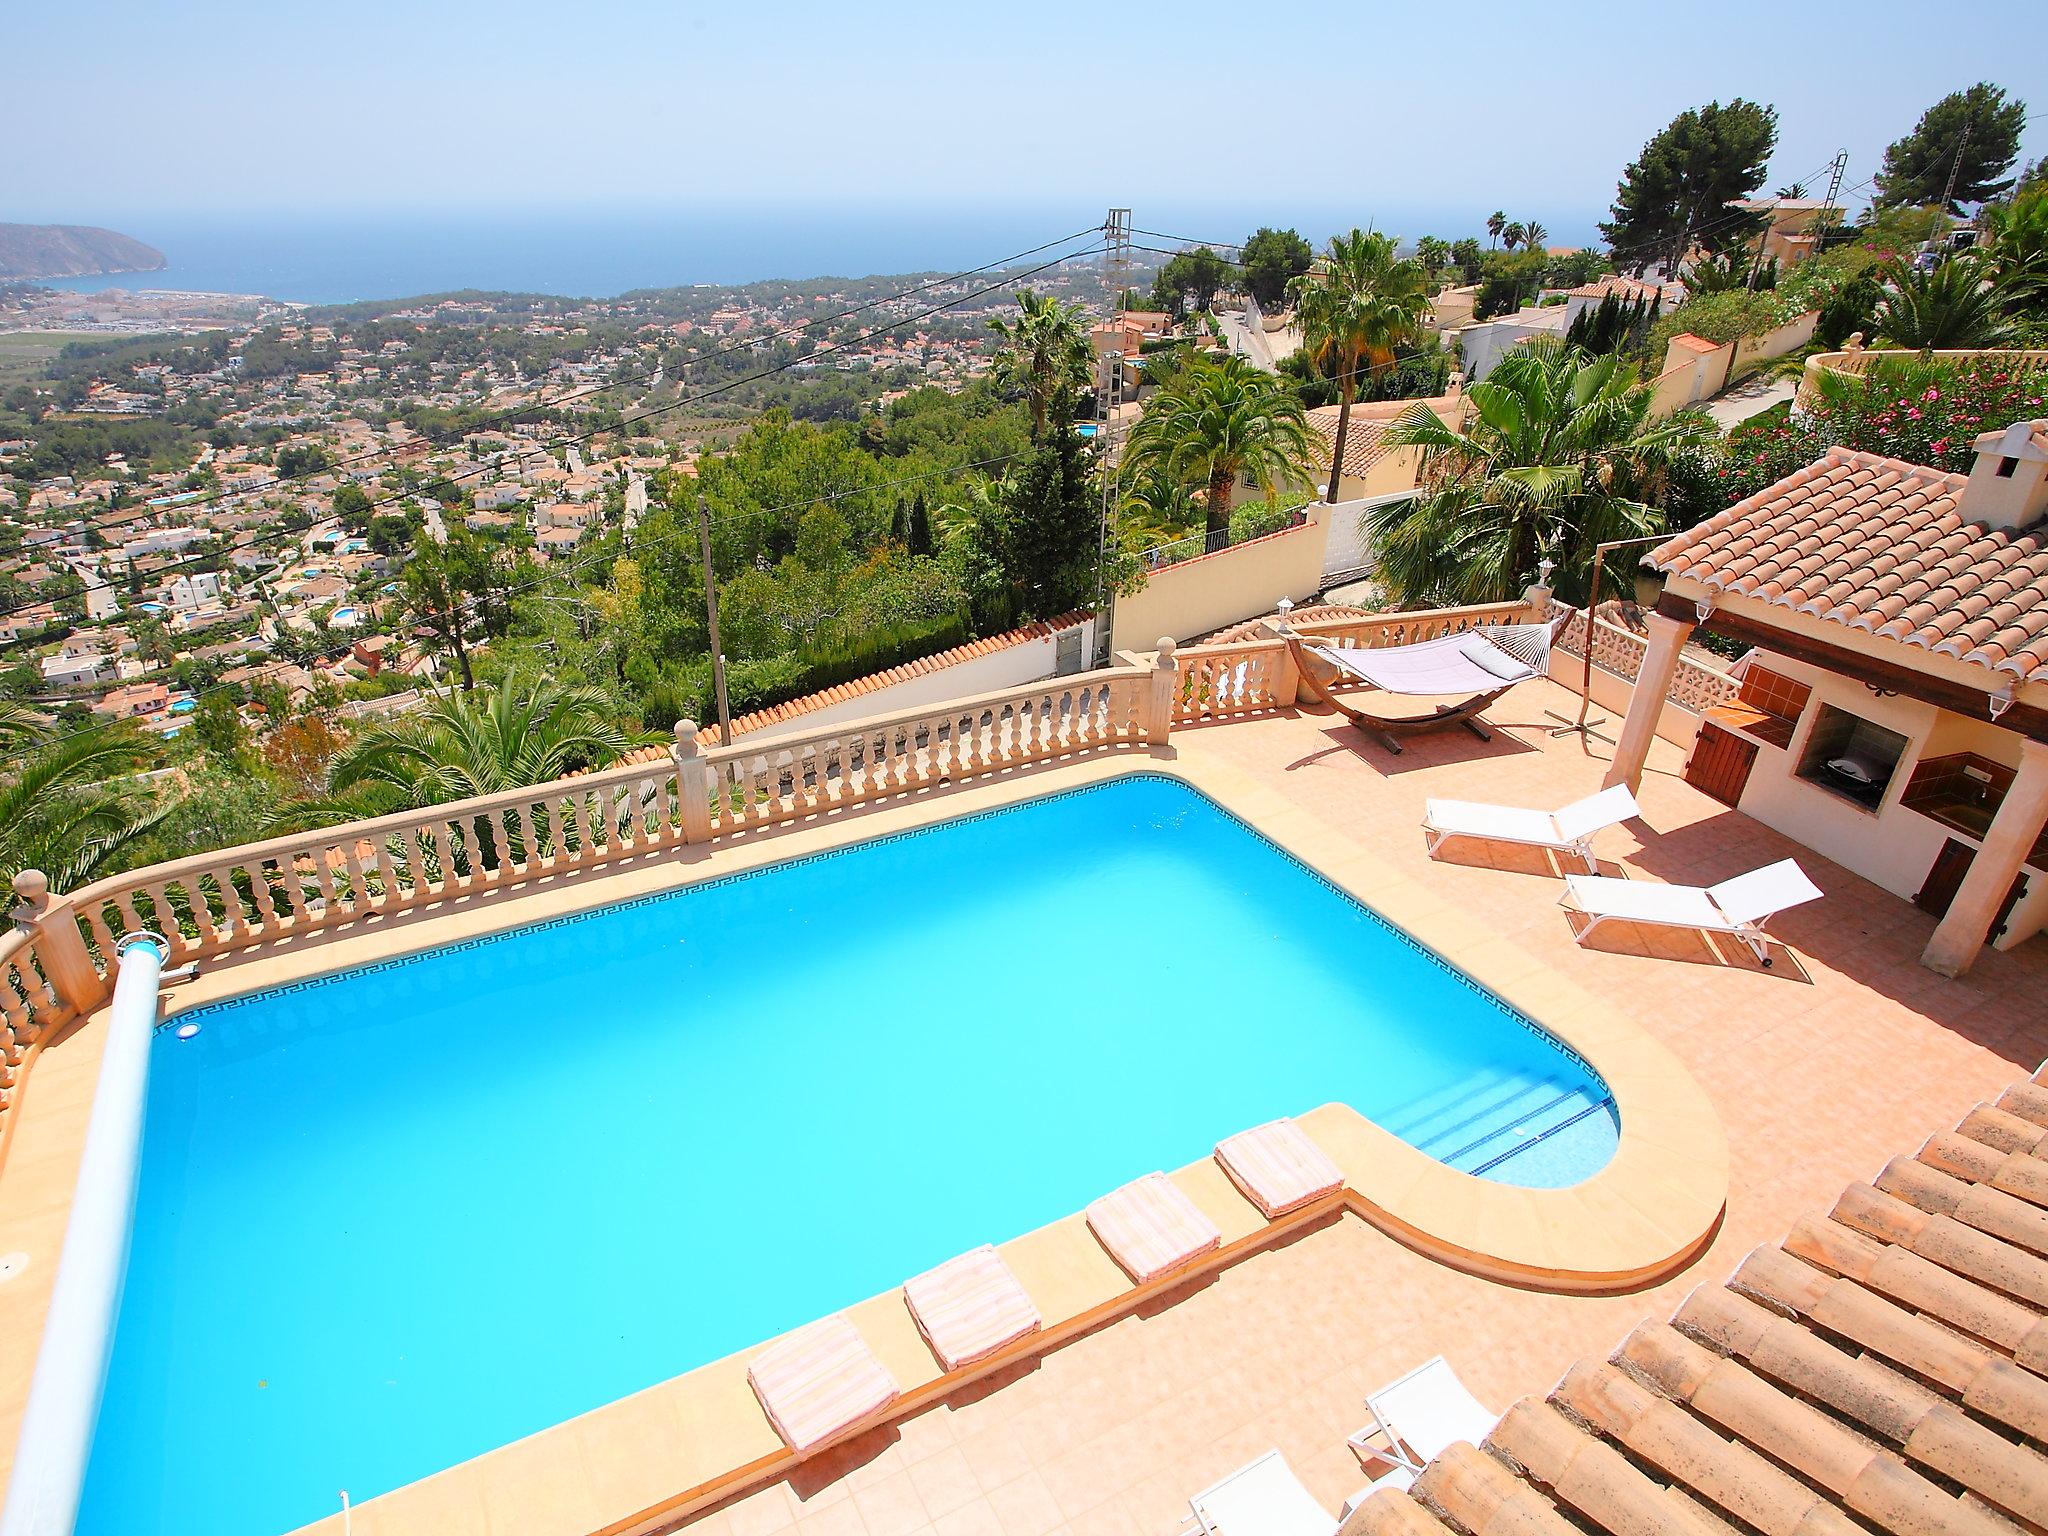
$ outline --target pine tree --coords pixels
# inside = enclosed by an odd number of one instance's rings
[[[1761,224],[1761,217],[1736,215],[1727,206],[1760,188],[1777,138],[1776,109],[1737,98],[1724,106],[1717,101],[1682,113],[1650,140],[1625,171],[1611,210],[1613,218],[1600,226],[1618,267],[1638,273],[1660,259],[1674,272],[1696,240],[1712,253],[1744,244]]]
[[[1939,202],[1954,176],[1947,211],[1960,214],[1963,206],[1993,200],[2014,185],[2006,174],[2016,161],[2027,114],[2026,105],[1992,83],[1980,82],[1967,90],[1949,93],[1921,116],[1912,132],[1888,146],[1877,182],[1879,207],[1928,206]]]

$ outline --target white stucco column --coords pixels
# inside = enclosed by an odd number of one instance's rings
[[[1923,965],[1943,975],[1954,977],[1968,971],[1987,939],[1992,921],[2033,845],[2048,822],[2048,744],[2025,739],[2019,768],[1954,898],[1921,957]]]
[[[1645,616],[1649,634],[1647,650],[1632,689],[1628,710],[1609,769],[1603,779],[1603,788],[1625,783],[1632,792],[1637,790],[1663,705],[1670,690],[1686,641],[1695,626],[1653,611]]]

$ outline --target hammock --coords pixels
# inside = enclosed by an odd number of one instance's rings
[[[1560,626],[1572,616],[1567,612],[1554,623],[1489,626],[1412,644],[1371,649],[1303,644],[1297,636],[1287,634],[1310,710],[1338,712],[1397,755],[1402,749],[1395,736],[1462,725],[1483,740],[1491,739],[1475,717],[1517,683],[1546,675],[1552,642]],[[1461,702],[1442,704],[1428,715],[1388,716],[1341,701],[1332,691],[1333,684],[1346,678],[1367,684],[1383,693],[1414,696],[1468,695]],[[1334,669],[1335,675],[1326,682],[1323,674]]]

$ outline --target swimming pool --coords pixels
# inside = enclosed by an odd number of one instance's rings
[[[1455,1165],[1521,1184],[1572,1184],[1608,1161],[1618,1129],[1602,1083],[1563,1047],[1183,783],[1136,774],[1096,787],[181,1015],[197,1038],[155,1037],[135,1229],[79,1529],[94,1536],[187,1530],[199,1509],[211,1536],[270,1536],[411,1480],[877,1293],[944,1258],[1063,1217],[1127,1178],[1202,1158],[1224,1134],[1339,1099]]]

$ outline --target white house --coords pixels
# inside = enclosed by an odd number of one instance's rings
[[[106,674],[110,665],[110,658],[103,653],[92,652],[76,655],[59,654],[44,658],[41,664],[41,672],[46,683],[58,686],[97,682]]]
[[[1562,338],[1570,323],[1569,305],[1552,305],[1525,308],[1487,320],[1469,323],[1450,333],[1458,339],[1462,371],[1469,382],[1484,379],[1511,348],[1533,337],[1547,335]]]
[[[218,572],[195,572],[178,576],[164,588],[166,600],[172,608],[181,611],[189,611],[220,600],[222,593],[222,579]]]

